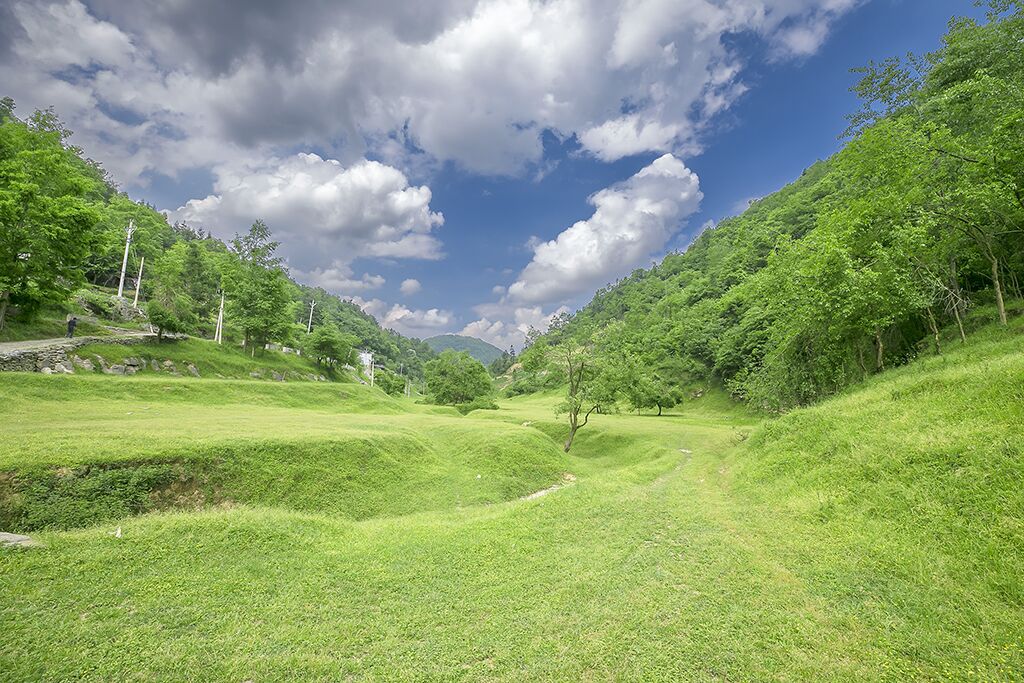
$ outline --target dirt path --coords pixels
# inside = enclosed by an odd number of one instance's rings
[[[56,338],[4,342],[0,343],[0,354],[22,351],[64,347],[73,348],[81,345],[81,340],[88,340],[88,343],[98,343],[111,342],[120,339],[135,337],[155,337],[155,334],[141,331],[137,332],[127,332],[107,337],[91,336],[78,337],[71,339],[62,337]]]
[[[33,547],[42,545],[30,537],[25,535],[16,534],[4,532],[0,532],[0,546],[7,547]]]
[[[576,480],[576,476],[570,473],[564,473],[561,482],[553,485],[544,489],[539,490],[519,498],[520,501],[532,500],[541,497],[565,487],[573,484]]]

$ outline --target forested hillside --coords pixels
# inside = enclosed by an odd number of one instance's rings
[[[572,376],[575,351],[589,358],[578,395],[569,397],[576,410],[625,398],[634,407],[670,404],[679,399],[678,387],[694,382],[720,382],[735,396],[766,409],[783,409],[808,404],[925,352],[942,352],[939,329],[951,325],[961,338],[970,333],[967,316],[1001,323],[1020,311],[1024,273],[1024,14],[1017,4],[993,3],[987,22],[954,20],[938,52],[867,65],[856,88],[864,108],[850,117],[847,144],[833,157],[809,167],[798,180],[700,235],[684,253],[673,253],[651,270],[641,270],[602,291],[579,313],[561,318],[524,358],[527,367],[542,367],[540,349],[573,347],[560,356],[563,375]]]
[[[448,349],[465,352],[485,365],[489,365],[501,357],[504,351],[484,341],[473,337],[451,334],[446,334],[425,339],[424,343],[431,347],[434,351],[439,353]]]
[[[129,299],[133,294],[135,279],[142,267],[140,306],[161,331],[214,336],[222,295],[225,303],[223,340],[258,348],[270,342],[301,348],[316,342],[318,354],[335,355],[353,347],[372,350],[384,365],[422,376],[422,363],[435,355],[426,344],[380,328],[375,319],[355,305],[325,291],[299,285],[289,278],[269,228],[255,217],[251,230],[227,243],[184,224],[169,225],[165,217],[150,206],[132,200],[117,188],[99,164],[83,157],[81,150],[69,143],[70,133],[52,110],[35,112],[23,120],[15,115],[15,103],[7,97],[0,104],[0,263],[0,327],[27,324],[44,309],[63,310],[74,296],[101,314],[120,304],[103,287],[118,287],[128,224],[134,225],[127,261]],[[314,301],[312,325],[320,334],[308,336],[310,305]]]

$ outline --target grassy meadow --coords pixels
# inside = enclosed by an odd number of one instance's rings
[[[553,417],[554,394],[522,397],[464,416],[353,384],[264,382],[167,377],[0,375],[0,498],[6,531],[28,531],[45,547],[0,550],[0,681],[575,680],[749,681],[954,680],[1024,680],[1024,481],[1024,336],[1018,324],[892,372],[816,407],[766,421],[711,392],[664,415],[599,415],[581,431],[570,455],[560,452],[564,426]],[[527,494],[556,485],[561,488],[528,500]]]

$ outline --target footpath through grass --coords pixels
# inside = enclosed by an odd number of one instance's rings
[[[1017,329],[882,376],[856,392],[764,424],[713,399],[663,417],[602,414],[582,431],[569,457],[559,453],[551,396],[519,399],[464,417],[382,397],[366,387],[97,377],[58,378],[64,385],[0,377],[0,424],[27,446],[0,445],[0,471],[16,472],[174,459],[227,466],[233,504],[115,518],[82,529],[36,531],[45,548],[0,551],[0,680],[644,680],[683,681],[1020,680],[1024,665],[1022,490],[1024,353]],[[564,471],[577,475],[576,483],[531,501],[518,496],[558,481]],[[375,474],[388,463],[406,466],[403,478]],[[347,498],[331,492],[345,481],[354,487]],[[380,444],[381,452],[359,451],[367,443]]]

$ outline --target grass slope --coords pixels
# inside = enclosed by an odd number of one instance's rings
[[[564,465],[554,444],[534,429],[452,418],[456,411],[416,406],[365,386],[316,383],[273,384],[254,381],[203,381],[167,377],[49,376],[13,373],[0,379],[11,398],[0,405],[6,436],[0,450],[0,522],[8,531],[73,527],[179,502],[188,505],[227,501],[320,511],[355,519],[500,501],[526,494],[557,481]]]
[[[232,345],[219,345],[209,340],[197,338],[182,339],[166,339],[160,343],[152,342],[128,346],[115,344],[90,344],[82,347],[74,353],[94,361],[98,355],[109,364],[123,363],[126,358],[134,357],[149,362],[171,360],[180,374],[187,374],[186,367],[190,363],[196,366],[202,377],[217,378],[249,379],[254,372],[269,380],[274,372],[296,379],[306,378],[310,375],[330,375],[333,380],[352,381],[347,375],[321,367],[306,357],[269,350],[252,355],[241,347]],[[154,372],[148,365],[140,371],[144,374]]]
[[[399,503],[382,499],[371,517],[345,515],[298,495],[310,480],[243,505],[142,515],[77,530],[39,532],[45,548],[0,551],[0,680],[653,680],[676,681],[1021,680],[1023,659],[1021,460],[1024,432],[1020,411],[1024,361],[1020,326],[874,379],[865,388],[764,424],[713,400],[665,417],[602,415],[581,431],[571,456],[557,456],[552,470],[576,473],[577,483],[540,498],[489,505],[427,506],[405,515]],[[332,404],[318,391],[370,391],[362,387],[156,380],[135,383],[175,416],[174,445],[183,449],[245,437],[288,442],[304,424],[314,442],[329,443],[332,421],[383,439],[397,431],[402,455],[423,438],[471,474],[508,441],[529,434],[524,451],[558,448],[544,433],[560,436],[550,397],[515,399],[481,418],[430,412],[386,398],[371,407],[359,393]],[[81,449],[116,460],[118,438],[157,449],[162,423],[139,424],[102,417],[96,392],[115,386],[110,404],[122,402],[127,380],[71,377],[66,401],[53,394],[41,411],[29,412],[43,388],[19,383],[13,408],[22,432],[54,445],[71,429],[80,447],[74,457],[58,448],[5,446],[1,469],[80,459]],[[202,394],[179,394],[165,386],[226,387],[230,406],[212,408]],[[308,453],[311,479],[323,478],[333,466],[325,449]],[[470,456],[458,456],[457,445],[490,433],[496,438]],[[386,482],[396,501],[440,480],[403,488]],[[62,426],[49,427],[60,409],[74,413]],[[279,389],[289,405],[262,404]],[[270,455],[275,468],[288,457]],[[255,456],[242,469],[259,467]]]

